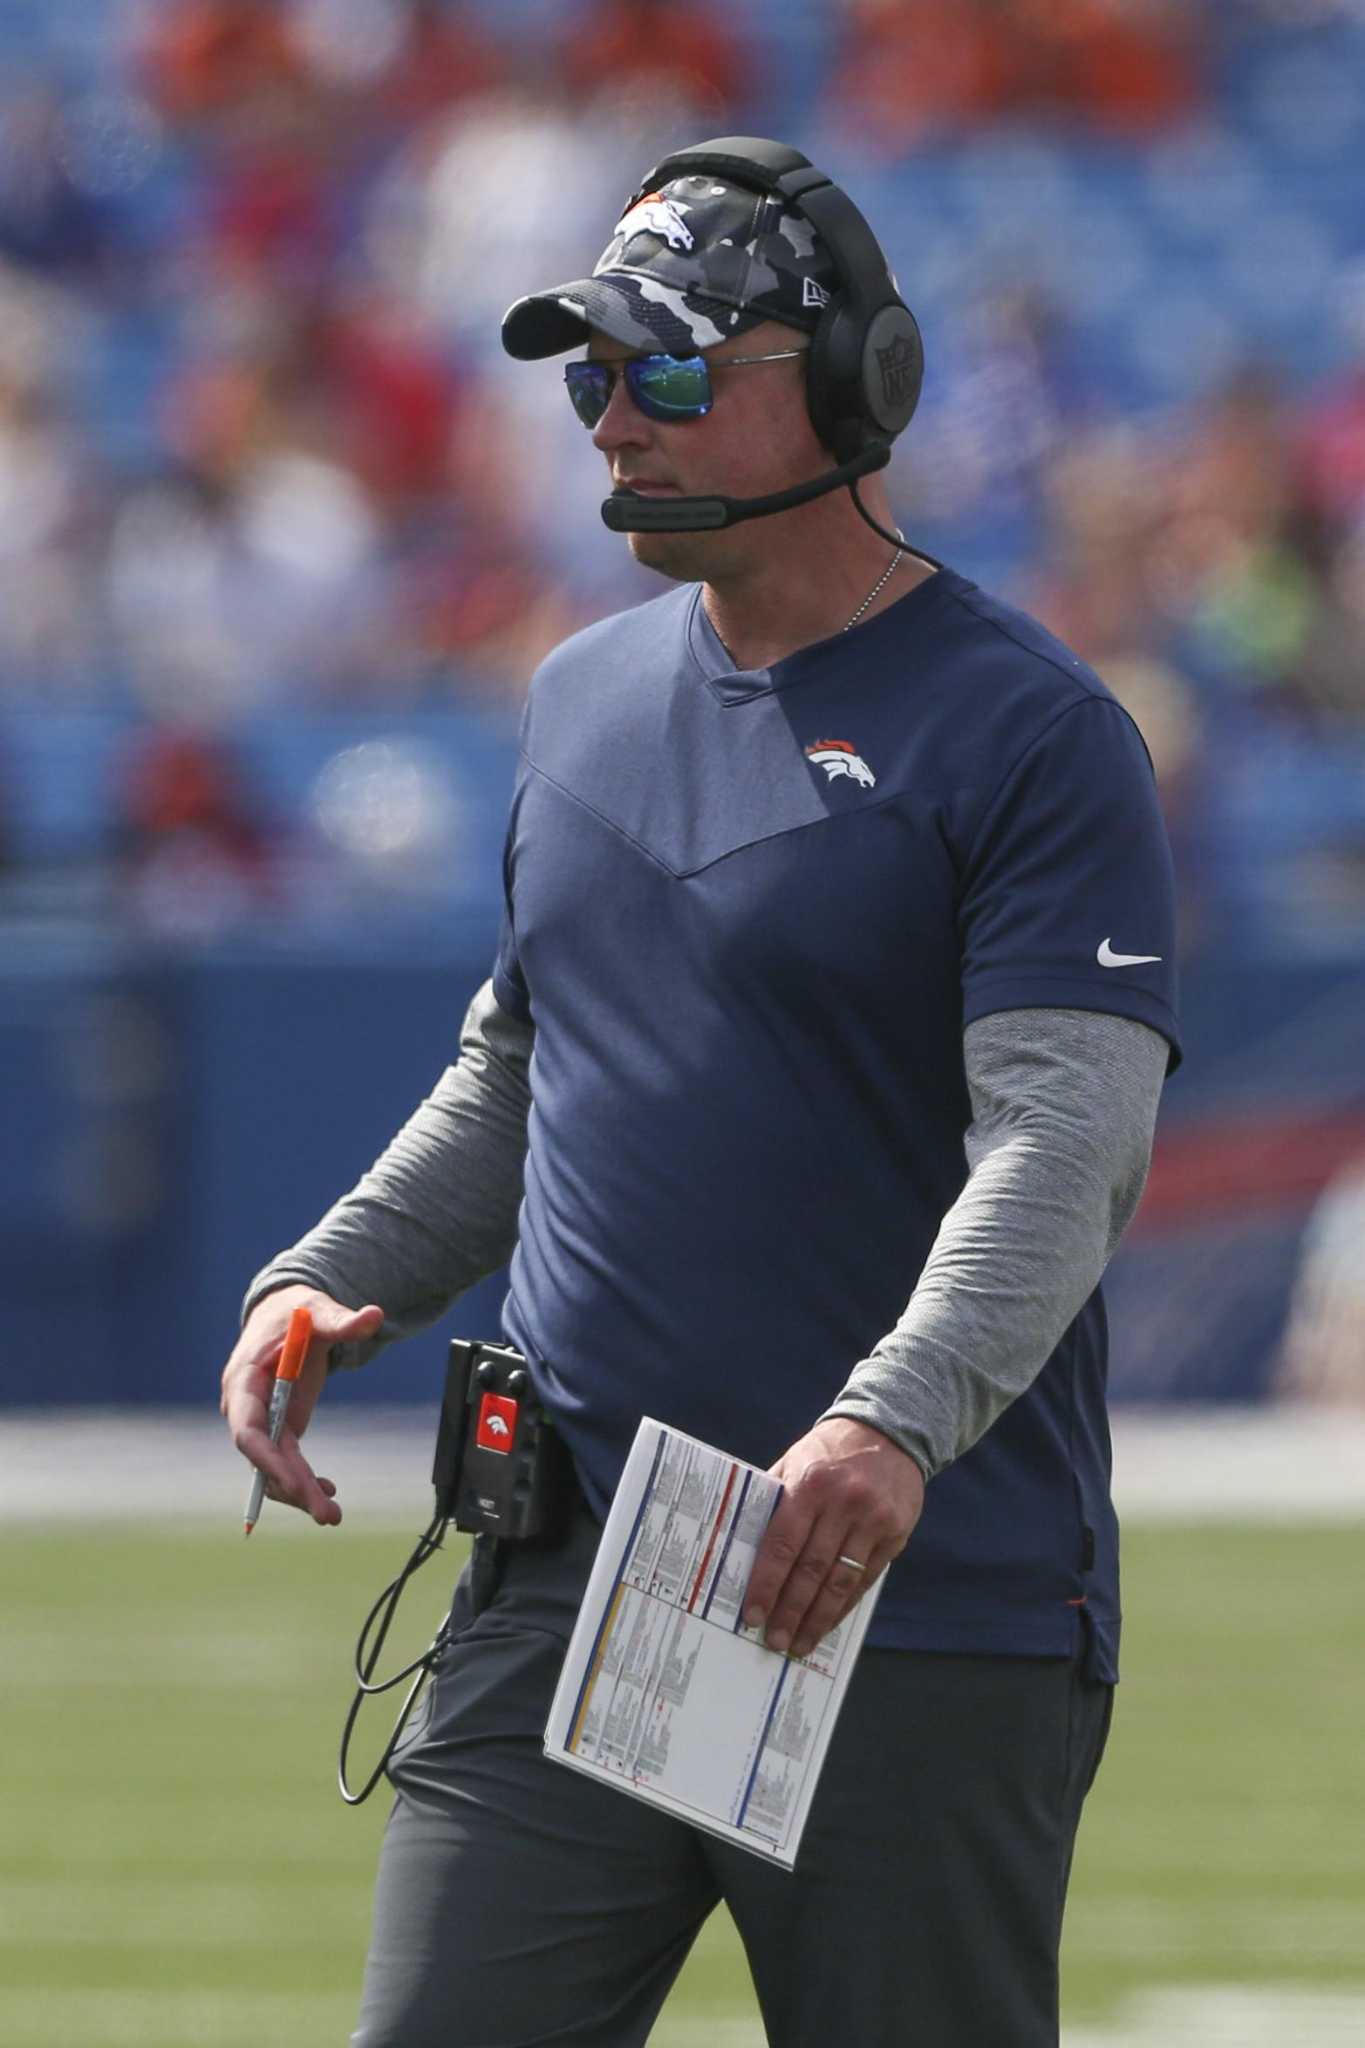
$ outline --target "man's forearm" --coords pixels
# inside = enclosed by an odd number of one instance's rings
[[[462,1027],[460,1055],[366,1175],[294,1246],[278,1255],[253,1279],[244,1303],[244,1317],[264,1294],[295,1281],[314,1285],[349,1307],[376,1301],[386,1312],[379,1338],[337,1362],[361,1364],[382,1345],[432,1322],[460,1293],[505,1262],[514,1248],[525,1158],[532,1028],[502,1011],[486,983],[471,1002]]]
[[[1033,1379],[1097,1283],[1143,1191],[1168,1048],[1163,1038],[1140,1023],[1099,1013],[1036,1009],[995,1014],[968,1026],[963,1046],[974,1120],[965,1138],[969,1180],[946,1217],[904,1315],[855,1370],[828,1412],[872,1424],[911,1454],[929,1477],[964,1453]]]

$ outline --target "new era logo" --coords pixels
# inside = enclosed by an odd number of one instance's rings
[[[830,303],[830,293],[811,277],[803,278],[802,297],[803,306],[807,308],[823,308]]]

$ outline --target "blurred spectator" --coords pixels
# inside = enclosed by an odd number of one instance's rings
[[[0,258],[54,278],[88,278],[111,245],[111,223],[95,198],[72,175],[61,99],[52,88],[35,83],[11,96],[0,118]]]
[[[388,508],[430,498],[450,488],[450,451],[453,421],[461,402],[459,384],[408,310],[370,288],[322,305],[297,338],[298,353],[294,368],[302,396],[311,393],[328,446],[350,467],[375,501]]]
[[[383,677],[389,698],[437,703],[452,699],[518,704],[535,667],[568,632],[587,621],[564,593],[546,581],[542,569],[503,523],[488,528],[463,512],[411,535],[393,562],[385,602],[371,621],[353,684],[358,694],[373,696],[375,677]]]
[[[492,89],[504,81],[507,68],[499,51],[487,34],[474,8],[447,0],[402,0],[404,22],[401,38],[377,85],[384,110],[402,126],[413,126]]]
[[[1309,403],[1303,427],[1300,454],[1303,488],[1310,510],[1327,525],[1338,528],[1365,519],[1365,337],[1360,360],[1340,379]]]
[[[93,605],[100,496],[89,448],[63,401],[62,382],[67,350],[81,329],[80,303],[70,294],[0,266],[0,700],[28,698],[51,705],[88,696],[103,680],[96,652],[98,627]]]
[[[1191,115],[1204,99],[1198,56],[1198,13],[1178,0],[1014,0],[999,11],[1011,17],[1007,39],[1013,63],[1009,102],[1015,111],[1056,112],[1095,129],[1135,136],[1152,135]]]
[[[933,138],[982,121],[1003,108],[1007,93],[1008,54],[987,0],[846,0],[843,46],[829,96],[830,113],[836,125],[890,154],[912,149]]]
[[[142,17],[141,67],[156,104],[173,122],[195,131],[201,124],[244,119],[264,105],[297,96],[305,87],[307,68],[279,0],[172,0],[147,8]]]
[[[631,106],[720,123],[722,127],[749,93],[748,61],[725,16],[701,0],[682,9],[672,0],[591,0],[564,44],[564,78],[578,99],[608,98],[615,106]]]
[[[520,694],[536,661],[574,622],[551,569],[532,549],[496,395],[453,375],[404,305],[368,289],[321,297],[276,293],[233,302],[221,326],[227,345],[184,375],[168,399],[166,431],[182,465],[176,473],[131,493],[120,515],[111,557],[113,615],[139,700],[160,711],[191,709],[216,716],[280,698],[404,702],[447,696],[455,673],[474,695]]]
[[[1218,826],[1239,901],[1304,903],[1315,844],[1334,831],[1335,934],[1346,931],[1365,808],[1365,494],[1365,299],[1358,284],[1356,358],[1310,294],[1298,313],[1275,292],[1307,220],[1347,321],[1362,185],[1358,152],[1265,112],[1309,87],[1282,84],[1284,44],[1319,39],[1314,107],[1339,75],[1338,124],[1352,119],[1346,47],[1359,6],[1248,0],[1202,12],[1165,0],[814,0],[762,18],[783,61],[758,63],[759,37],[744,15],[653,0],[585,0],[513,10],[462,0],[141,0],[109,26],[107,64],[76,87],[12,70],[0,132],[0,706],[117,705],[219,731],[271,706],[514,704],[539,656],[569,629],[658,587],[601,535],[601,469],[563,399],[557,364],[508,368],[497,345],[502,310],[523,290],[591,267],[630,180],[671,146],[732,125],[813,138],[834,108],[833,171],[880,151],[896,259],[930,344],[925,408],[897,452],[894,491],[910,529],[971,573],[1000,577],[1098,665],[1147,733],[1176,833]],[[1239,332],[1266,360],[1210,390],[1205,346],[1234,361]],[[1206,66],[1205,37],[1245,44],[1237,64]],[[1286,194],[1274,235],[1260,233],[1277,180]],[[832,83],[816,71],[827,28],[836,46]],[[1296,151],[1312,146],[1312,181],[1295,183]],[[1212,92],[1212,124],[1189,125]]]
[[[342,183],[325,105],[302,99],[270,107],[269,120],[226,136],[215,156],[204,202],[202,261],[246,278],[262,272],[292,283],[317,285],[332,272],[340,255],[343,235]]]
[[[846,0],[843,48],[831,95],[834,117],[847,131],[893,154],[995,119],[1026,116],[1068,120],[1079,126],[1136,135],[1152,134],[1188,116],[1204,97],[1190,12],[1172,0]]]
[[[1268,366],[1252,361],[1234,373],[1202,404],[1181,440],[1173,477],[1173,516],[1179,521],[1214,522],[1246,542],[1265,540],[1282,529],[1291,511],[1293,481],[1290,472],[1291,415],[1283,384]]]
[[[462,411],[452,449],[452,497],[442,527],[443,547],[429,556],[414,581],[413,626],[421,635],[444,695],[451,675],[462,675],[483,695],[519,700],[535,667],[563,637],[594,615],[536,550],[525,507],[516,488],[517,473],[508,424],[498,414],[495,388],[485,387]],[[404,631],[396,617],[393,630]]]
[[[1302,498],[1294,456],[1294,414],[1278,382],[1255,365],[1239,373],[1165,440],[1108,431],[1076,440],[1055,461],[1047,478],[1048,535],[1036,602],[1051,624],[1094,660],[1124,649],[1167,657],[1177,645],[1225,696],[1256,699],[1263,710],[1304,720],[1360,717],[1365,659],[1365,601],[1355,537],[1322,551],[1318,528]]]
[[[229,749],[186,731],[155,730],[138,744],[127,764],[118,795],[120,861],[129,912],[135,923],[166,938],[209,938],[274,905],[277,895],[274,860]]]
[[[1147,579],[1147,552],[1156,517],[1158,478],[1155,450],[1131,428],[1108,425],[1073,437],[1059,449],[1044,478],[1043,501],[1046,519],[1030,602],[1052,629],[1093,663],[1118,650],[1150,649],[1160,636]]]
[[[1190,422],[1164,462],[1162,500],[1150,547],[1150,586],[1166,623],[1190,630],[1204,662],[1224,685],[1293,712],[1297,706],[1296,668],[1318,601],[1316,577],[1302,547],[1295,512],[1289,407],[1276,379],[1256,365],[1234,375]]]
[[[1365,1156],[1344,1167],[1318,1198],[1307,1227],[1281,1355],[1278,1390],[1283,1396],[1339,1407],[1365,1407]]]
[[[271,448],[292,447],[348,469],[371,497],[387,507],[430,496],[448,487],[450,438],[460,385],[408,308],[368,288],[319,294],[310,290],[232,295],[221,307],[221,329],[208,325],[204,360],[188,366],[166,395],[166,432],[178,455],[230,487]]]
[[[1330,737],[1334,726],[1365,735],[1365,521],[1342,540],[1329,559],[1319,601],[1298,657],[1297,674],[1300,697],[1321,720],[1326,735]]]
[[[553,77],[542,72],[463,107],[458,114],[418,132],[388,165],[373,194],[364,229],[366,247],[384,285],[404,297],[458,345],[496,358],[501,315],[532,278],[574,277],[594,262],[607,235],[601,225],[625,199],[618,136],[607,122],[589,122]]]
[[[916,499],[933,517],[993,522],[1036,513],[1046,465],[1065,431],[1072,431],[1087,415],[1089,382],[1076,362],[1067,325],[1045,293],[1030,284],[1002,281],[975,294],[945,330],[933,404],[919,420],[898,455]]]
[[[1196,803],[1203,720],[1191,681],[1179,666],[1151,585],[1151,548],[1160,528],[1162,481],[1151,451],[1130,433],[1109,429],[1074,439],[1053,461],[1046,482],[1049,516],[1045,565],[1028,599],[1044,622],[1086,657],[1134,718],[1151,754],[1163,807],[1178,853],[1191,806]]]

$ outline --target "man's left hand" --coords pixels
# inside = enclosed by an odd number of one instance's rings
[[[917,1463],[879,1431],[849,1418],[833,1417],[819,1422],[770,1468],[785,1490],[768,1526],[749,1579],[744,1614],[746,1626],[765,1627],[765,1643],[774,1650],[804,1657],[842,1620],[907,1542],[922,1512],[925,1482]]]

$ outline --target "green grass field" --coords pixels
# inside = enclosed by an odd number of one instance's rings
[[[342,1807],[332,1783],[352,1635],[365,1604],[406,1552],[403,1532],[286,1530],[274,1517],[246,1547],[232,1532],[92,1525],[80,1531],[6,1530],[0,1538],[6,1601],[0,1815],[0,2043],[19,2048],[341,2048],[353,2021],[374,1860],[386,1802],[381,1791],[357,1814]],[[1139,1528],[1128,1532],[1126,1672],[1109,1756],[1089,1807],[1073,1883],[1065,1960],[1066,2020],[1078,2038],[1103,2040],[1133,1994],[1173,1985],[1312,1986],[1365,1996],[1365,1532],[1359,1527]],[[655,2037],[658,2048],[762,2042],[732,1933],[718,1916],[692,1959]],[[438,1559],[410,1592],[411,1635],[430,1633],[443,1602]]]

